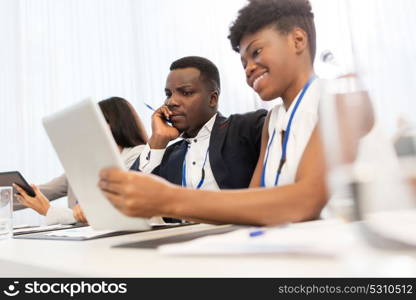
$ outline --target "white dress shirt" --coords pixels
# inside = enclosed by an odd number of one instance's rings
[[[197,188],[199,182],[200,182],[202,174],[202,170],[207,152],[208,150],[208,153],[204,168],[205,172],[205,176],[204,181],[200,189],[209,190],[219,190],[219,186],[215,180],[210,164],[208,147],[209,149],[210,139],[212,130],[217,114],[215,114],[199,131],[196,137],[184,139],[188,142],[188,148],[185,159],[186,169],[186,183],[188,188]],[[150,149],[148,143],[140,156],[140,162],[139,169],[144,173],[151,173],[161,162],[166,149]]]
[[[322,83],[319,79],[315,79],[310,85],[297,109],[292,122],[286,150],[286,161],[282,168],[278,183],[278,186],[280,186],[294,183],[299,163],[312,133],[318,121],[318,112],[319,102],[321,95],[321,87]],[[265,187],[271,187],[275,186],[275,180],[282,152],[282,131],[286,131],[290,116],[301,92],[301,90],[292,103],[287,111],[282,103],[277,105],[272,109],[268,129],[269,137],[268,146],[275,130],[275,135],[272,143],[268,151],[265,156],[264,162],[266,161],[266,157],[268,157],[265,174]]]
[[[45,221],[47,225],[60,224],[71,224],[76,223],[73,213],[72,208],[76,205],[76,201],[75,196],[72,191],[68,193],[70,191],[70,187],[66,178],[65,173],[59,177],[53,180],[49,183],[38,186],[42,190],[47,191],[46,195],[55,193],[59,194],[57,190],[64,190],[63,194],[67,193],[68,199],[68,208],[64,207],[58,207],[50,206],[45,217]],[[121,153],[121,157],[128,170],[143,150],[145,146],[143,145],[139,145],[134,147],[128,148],[124,148]]]

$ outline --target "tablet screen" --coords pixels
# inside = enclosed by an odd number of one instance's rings
[[[28,195],[32,197],[35,197],[36,195],[34,191],[21,174],[17,171],[13,171],[9,172],[1,172],[0,175],[0,186],[12,186],[13,184],[14,183],[18,185],[25,190]]]

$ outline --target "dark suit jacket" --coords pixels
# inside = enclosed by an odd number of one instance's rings
[[[246,188],[249,184],[258,160],[261,144],[261,134],[264,121],[267,111],[263,109],[243,114],[236,114],[232,115],[227,118],[218,113],[210,136],[209,155],[210,165],[216,181],[220,189],[233,189]],[[182,165],[186,154],[185,149],[187,141],[183,140],[169,146],[166,150],[160,165],[154,169],[152,173],[164,178],[174,184],[182,185]],[[139,158],[132,167],[138,170]]]

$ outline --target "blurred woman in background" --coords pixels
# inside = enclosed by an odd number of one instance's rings
[[[32,208],[40,214],[45,216],[46,225],[61,224],[70,224],[78,222],[88,223],[76,198],[76,197],[69,184],[65,174],[64,174],[47,183],[37,186],[33,184],[32,187],[36,193],[36,197],[30,197],[26,192],[16,185],[14,185],[19,194],[15,195],[22,205],[16,207],[13,209]],[[120,151],[122,159],[126,167],[130,168],[144,148],[148,138],[145,128],[137,113],[133,107],[127,100],[117,97],[112,97],[98,103],[109,126],[116,143]],[[50,201],[60,198],[67,196],[68,204],[68,208],[51,206]]]

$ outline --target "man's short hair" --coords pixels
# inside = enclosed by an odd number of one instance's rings
[[[273,25],[281,33],[286,34],[290,32],[293,28],[298,27],[302,29],[307,33],[310,57],[313,63],[316,52],[316,33],[314,21],[314,17],[309,0],[250,0],[246,6],[239,10],[237,19],[232,24],[230,28],[229,38],[233,51],[240,52],[239,46],[242,38],[247,34],[252,34],[268,26]]]
[[[173,62],[170,67],[171,72],[173,70],[187,68],[195,68],[199,70],[201,78],[210,90],[216,90],[220,94],[220,77],[218,69],[211,61],[205,58],[197,56],[188,56],[179,59]]]

